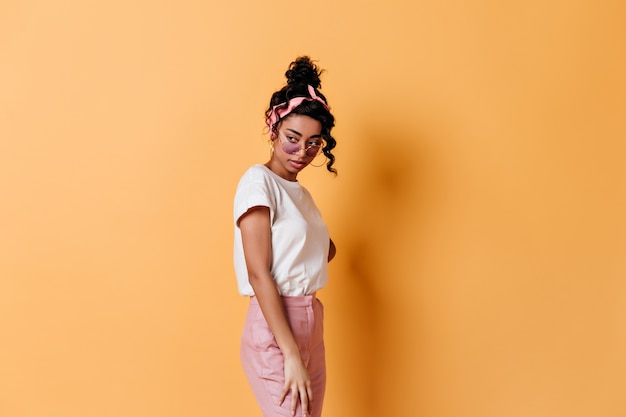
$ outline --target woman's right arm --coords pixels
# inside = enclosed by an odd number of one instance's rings
[[[269,207],[254,207],[249,210],[239,221],[245,259],[250,283],[266,320],[284,357],[285,385],[280,399],[281,404],[290,389],[292,398],[291,405],[294,416],[297,403],[299,397],[307,416],[310,412],[310,406],[313,400],[310,377],[301,359],[300,352],[287,319],[280,294],[271,275],[271,266],[272,252],[270,218]]]

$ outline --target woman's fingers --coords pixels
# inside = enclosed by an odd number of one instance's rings
[[[290,389],[289,385],[285,384],[281,393],[279,404],[281,407]]]
[[[287,385],[286,384],[281,393],[280,400],[279,404],[282,405],[287,396],[288,393],[291,392],[291,413],[295,416],[298,400],[300,400],[302,407],[304,417],[310,416],[313,399],[313,395],[312,390],[310,384],[307,384],[299,389],[297,385],[293,384],[292,386]]]
[[[296,406],[297,408],[298,392],[297,387],[293,387],[291,390],[292,394],[291,399],[291,412],[293,416],[295,416]]]
[[[307,416],[310,415],[312,409],[314,397],[313,399],[313,392],[310,383],[308,383],[306,388],[308,399],[308,404],[306,409],[307,415]],[[304,410],[304,405],[303,408]]]
[[[306,417],[310,415],[310,408],[312,404],[312,392],[310,388],[310,384],[306,384],[308,385],[300,390],[300,399],[302,404],[303,416]]]

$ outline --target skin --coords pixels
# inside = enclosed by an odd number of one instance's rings
[[[284,366],[285,384],[282,391],[280,402],[282,404],[287,395],[291,393],[291,411],[294,416],[298,399],[301,401],[304,416],[308,416],[314,401],[309,374],[303,362],[297,345],[285,313],[280,295],[270,272],[272,253],[270,215],[268,207],[252,207],[241,219],[239,224],[241,232],[244,252],[250,282],[266,320],[284,357]],[[292,114],[281,121],[277,131],[286,138],[281,139],[279,135],[273,135],[272,144],[274,149],[271,159],[264,165],[277,174],[288,181],[296,181],[298,173],[308,166],[314,158],[306,156],[304,150],[305,144],[321,139],[321,126],[320,122],[307,116]],[[282,150],[281,140],[298,140],[301,145],[301,150],[295,154],[288,154]],[[331,239],[328,257],[328,262],[334,257],[336,249]]]

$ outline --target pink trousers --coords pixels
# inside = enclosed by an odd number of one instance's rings
[[[282,405],[279,404],[280,395],[284,386],[284,358],[258,304],[256,297],[251,297],[241,342],[241,355],[242,365],[264,417],[291,417],[291,393],[288,393]],[[282,297],[288,320],[311,379],[313,395],[311,417],[321,417],[326,381],[325,352],[323,337],[323,305],[314,295],[302,296]],[[302,415],[301,401],[297,401],[296,416]]]

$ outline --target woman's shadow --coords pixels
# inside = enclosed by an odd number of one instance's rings
[[[337,306],[332,319],[334,336],[341,339],[333,342],[334,357],[340,360],[331,366],[341,374],[331,377],[333,395],[337,395],[342,416],[376,417],[387,415],[389,398],[385,398],[392,379],[398,363],[405,360],[398,355],[406,355],[401,346],[408,346],[407,338],[420,338],[418,325],[411,322],[410,314],[404,314],[403,297],[394,297],[405,288],[404,280],[413,278],[408,276],[391,276],[389,270],[401,270],[403,264],[412,260],[396,259],[397,254],[407,254],[407,248],[399,247],[405,239],[397,239],[407,233],[407,218],[411,221],[410,227],[415,227],[421,204],[420,195],[424,156],[420,153],[418,135],[385,127],[384,133],[370,128],[367,136],[359,138],[362,145],[353,157],[360,162],[351,165],[348,181],[349,195],[338,204],[341,210],[337,240],[341,271],[334,272],[333,298]],[[398,322],[403,322],[404,331],[398,331]],[[396,142],[393,138],[407,138]],[[395,263],[396,268],[390,268],[390,263]],[[407,403],[412,400],[405,397]]]

